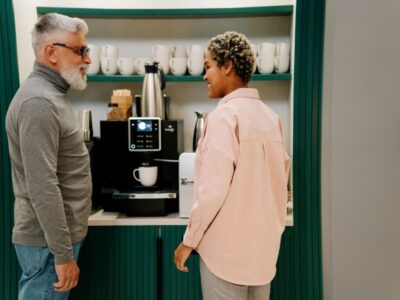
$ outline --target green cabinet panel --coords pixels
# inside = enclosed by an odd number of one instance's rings
[[[277,265],[277,272],[272,282],[271,287],[271,300],[281,300],[298,299],[293,295],[295,294],[294,289],[295,278],[294,274],[294,259],[295,255],[294,246],[294,236],[292,227],[287,227],[284,232],[282,237],[279,255]]]
[[[175,249],[182,240],[183,235],[185,231],[186,226],[161,226],[162,248],[162,297],[163,300],[202,300],[199,268],[199,255],[191,255],[186,264],[189,269],[189,273],[178,271],[175,267],[173,259]]]
[[[140,299],[153,300],[157,299],[157,244],[158,226],[122,226],[120,227],[90,227],[87,237],[83,246],[78,260],[81,272],[79,285],[71,292],[70,299],[84,300],[129,300]]]
[[[11,100],[19,85],[18,65],[17,64],[15,30],[12,0],[0,1],[0,299],[10,300],[17,299],[18,282],[21,272],[19,268],[11,238],[13,222],[13,210],[14,198],[11,180],[11,172],[5,126],[6,111]]]

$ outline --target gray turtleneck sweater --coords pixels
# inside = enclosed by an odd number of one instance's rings
[[[15,197],[14,218],[15,222],[12,239],[15,244],[41,247],[48,246],[55,259],[56,264],[61,264],[73,259],[72,244],[80,241],[86,236],[91,204],[91,195],[92,191],[89,156],[69,100],[66,94],[70,86],[58,73],[43,65],[35,63],[34,70],[16,93],[9,107],[6,118],[6,126],[8,137],[12,169],[13,186]]]

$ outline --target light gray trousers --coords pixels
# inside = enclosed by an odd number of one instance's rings
[[[215,276],[206,266],[202,259],[200,257],[200,270],[202,290],[203,296],[203,300],[269,300],[270,290],[270,284],[258,286],[251,286],[237,285],[223,280]]]

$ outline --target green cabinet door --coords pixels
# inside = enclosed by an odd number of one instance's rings
[[[72,291],[69,299],[84,300],[157,300],[157,246],[158,226],[111,226],[109,227],[90,227],[86,240],[81,250],[78,262],[81,270],[80,277],[80,282],[77,288]]]
[[[186,226],[161,226],[162,250],[162,300],[202,300],[199,267],[199,259],[198,255],[191,255],[186,264],[189,269],[188,273],[181,272],[176,269],[173,260],[174,250],[182,240],[183,235],[185,231]]]

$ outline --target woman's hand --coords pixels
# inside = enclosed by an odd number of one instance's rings
[[[183,244],[184,243],[179,243],[181,244],[175,249],[174,254],[174,262],[176,266],[177,269],[183,272],[188,272],[189,270],[185,265],[185,263],[188,258],[193,250],[194,249],[190,247]]]

